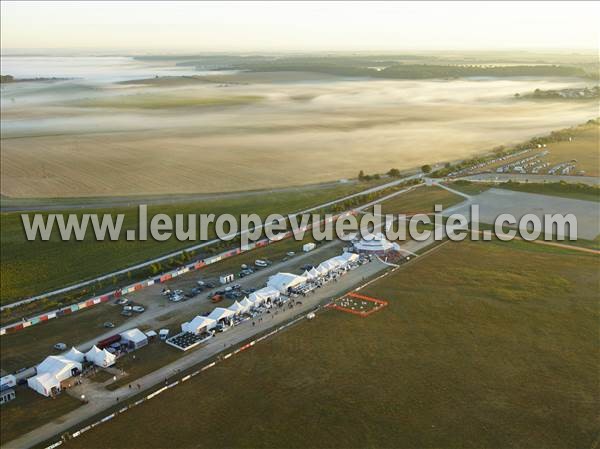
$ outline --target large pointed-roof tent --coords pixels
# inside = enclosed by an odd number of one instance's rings
[[[108,367],[114,364],[116,360],[116,355],[112,354],[105,349],[100,350],[95,344],[89,351],[85,353],[85,357],[87,361],[92,363],[100,367]]]
[[[72,347],[69,352],[64,355],[64,357],[68,359],[79,363],[83,363],[84,359],[84,353],[78,350],[74,347]]]
[[[240,303],[240,304],[243,308],[244,306],[244,311],[249,311],[254,305],[255,304],[246,297],[241,300]]]
[[[66,380],[82,371],[82,364],[78,362],[69,359],[63,356],[49,356],[41,363],[36,368],[36,376],[31,377],[27,380],[28,386],[44,396],[48,396],[61,390],[61,382]]]

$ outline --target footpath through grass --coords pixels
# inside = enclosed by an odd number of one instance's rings
[[[590,447],[597,437],[599,342],[597,337],[599,257],[589,255],[539,251],[535,244],[466,242],[446,244],[429,257],[416,261],[362,290],[362,294],[390,301],[389,306],[365,319],[334,310],[327,312],[249,350],[66,444],[66,448],[191,447],[209,440],[212,447],[297,448],[419,447],[458,448],[497,448],[516,447],[573,448]]]

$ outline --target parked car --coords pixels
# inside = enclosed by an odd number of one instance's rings
[[[121,305],[127,305],[129,302],[128,298],[122,297],[116,301],[116,304]]]
[[[64,343],[57,343],[52,347],[57,350],[62,351],[67,349],[67,345]]]
[[[211,302],[213,303],[217,303],[223,300],[224,299],[222,295],[220,294],[216,294],[211,297]]]
[[[103,327],[108,328],[113,328],[115,327],[114,323],[110,322],[105,322],[103,325]]]
[[[132,309],[132,311],[137,313],[141,313],[145,311],[145,308],[142,306],[133,306]]]
[[[268,265],[269,264],[265,261],[260,259],[257,259],[255,262],[255,266],[260,267],[267,267]]]

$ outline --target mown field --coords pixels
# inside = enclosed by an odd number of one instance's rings
[[[544,159],[552,165],[573,160],[577,160],[575,172],[583,170],[587,176],[600,176],[600,126],[595,127],[590,127],[576,134],[571,142],[565,141],[549,144],[547,145],[550,152]]]
[[[33,390],[25,387],[21,387],[16,390],[17,394],[16,399],[2,406],[0,424],[0,444],[3,445],[13,439],[65,414],[70,412],[80,406],[81,402],[66,394],[60,395],[55,399],[48,398],[44,398]]]
[[[525,243],[462,243],[451,243],[364,289],[362,293],[391,301],[388,307],[366,318],[331,310],[203,373],[184,384],[67,443],[66,448],[199,447],[209,443],[211,447],[318,448],[348,447],[441,448],[591,448],[598,435],[598,337],[598,258]]]
[[[97,242],[89,231],[83,241],[62,242],[55,231],[50,241],[27,241],[23,230],[20,213],[2,213],[0,217],[0,238],[1,244],[0,267],[2,278],[0,289],[1,302],[5,303],[24,297],[71,284],[77,281],[120,269],[129,265],[190,246],[196,242],[181,242],[174,238],[160,243],[151,239],[144,241],[126,241],[124,231],[119,241]],[[165,205],[152,205],[148,207],[148,216],[158,213],[165,213],[173,217],[175,213],[190,214],[230,214],[256,213],[264,217],[271,213],[292,213],[373,186],[377,181],[354,184],[341,185],[317,190],[301,190],[294,192],[269,193],[264,195]],[[123,229],[137,229],[138,209],[129,207],[65,212],[80,215],[84,213],[113,214],[125,214]]]

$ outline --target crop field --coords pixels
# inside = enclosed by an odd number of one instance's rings
[[[15,101],[2,103],[1,194],[17,198],[82,197],[179,193],[220,192],[302,185],[356,176],[361,169],[368,173],[385,173],[391,168],[410,168],[430,163],[460,159],[593,118],[598,114],[593,104],[525,101],[513,102],[514,92],[570,87],[573,79],[543,80],[353,80],[337,77],[307,75],[296,71],[295,79],[287,82],[269,81],[269,76],[243,83],[196,82],[185,86],[162,85],[108,84],[82,89],[81,83],[40,84],[38,88],[6,85],[2,95]]]
[[[194,242],[182,242],[172,238],[161,243],[151,239],[144,241],[127,241],[123,231],[121,241],[97,242],[89,232],[83,241],[62,242],[55,233],[50,241],[26,241],[19,213],[1,213],[0,218],[0,238],[2,245],[0,260],[2,280],[0,291],[1,302],[5,303],[54,288],[62,287],[80,280],[113,271],[144,260],[191,246]],[[176,205],[152,205],[148,207],[149,215],[160,212],[172,216],[177,213],[188,214],[210,213],[214,214],[231,213],[236,216],[242,213],[256,213],[264,217],[271,213],[290,213],[373,186],[373,182],[341,185],[322,189],[293,192],[275,192],[265,195],[193,202]],[[114,214],[120,213],[125,214],[123,229],[137,229],[138,213],[135,207],[85,210],[85,213]],[[84,211],[65,211],[81,215]]]
[[[434,205],[441,204],[444,209],[461,202],[465,199],[464,198],[441,188],[436,186],[429,187],[420,187],[408,193],[399,195],[381,203],[383,214],[404,214],[409,215],[419,213],[424,213],[429,214],[434,212]]]
[[[496,448],[517,447],[572,448],[591,447],[597,438],[598,382],[597,294],[599,258],[521,242],[465,242],[446,245],[362,290],[361,294],[389,301],[382,311],[363,318],[330,310],[213,368],[187,382],[66,444],[67,448],[195,446],[209,440],[212,447],[383,447]]]
[[[552,165],[573,160],[577,160],[575,172],[584,171],[587,176],[600,176],[600,126],[577,133],[571,142],[566,141],[549,144],[550,153],[544,159]]]

